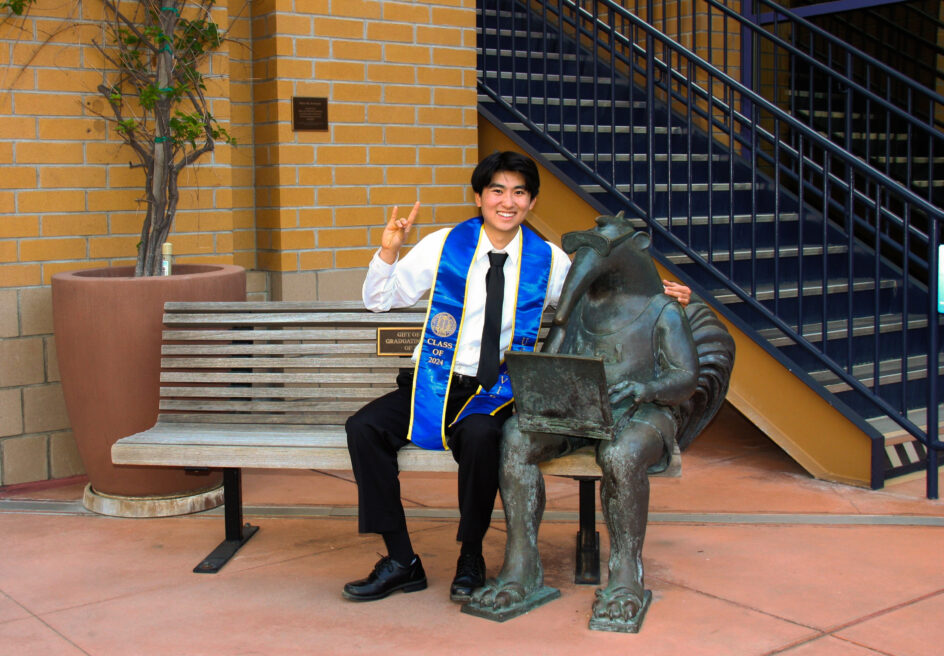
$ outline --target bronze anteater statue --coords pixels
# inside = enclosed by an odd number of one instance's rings
[[[522,432],[514,415],[504,427],[500,486],[508,532],[504,565],[499,575],[475,592],[466,612],[503,620],[530,609],[553,597],[543,585],[543,570],[537,544],[537,533],[545,505],[544,480],[537,465],[591,443],[596,445],[596,459],[602,471],[601,491],[602,511],[610,538],[607,587],[597,590],[590,622],[590,629],[630,632],[638,631],[652,595],[644,586],[642,551],[646,528],[649,498],[648,474],[665,468],[676,443],[683,450],[718,411],[726,392],[734,355],[734,341],[704,302],[694,301],[685,309],[664,294],[661,280],[648,252],[649,235],[634,231],[629,220],[620,215],[598,217],[596,229],[563,235],[562,247],[575,255],[543,352],[603,357],[613,418],[616,423],[615,440],[602,441],[555,434]]]

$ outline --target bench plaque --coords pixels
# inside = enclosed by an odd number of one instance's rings
[[[411,356],[422,335],[422,328],[417,326],[410,326],[388,327],[377,327],[377,356]]]

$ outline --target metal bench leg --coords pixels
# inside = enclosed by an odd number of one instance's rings
[[[193,571],[197,573],[217,573],[242,546],[248,540],[258,531],[258,527],[243,523],[241,477],[241,470],[237,468],[224,468],[223,473],[225,538]]]
[[[595,487],[595,478],[578,478],[579,486],[579,530],[577,534],[575,576],[575,584],[600,584],[600,549],[599,534],[596,530]]]

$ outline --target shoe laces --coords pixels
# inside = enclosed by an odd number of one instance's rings
[[[479,563],[482,556],[475,554],[461,554],[458,560],[457,567],[457,575],[471,575],[476,574],[479,569]]]
[[[380,560],[374,565],[374,571],[379,574],[381,572],[387,570],[395,569],[398,567],[398,563],[394,559],[389,556],[385,556],[378,553]]]
[[[379,553],[376,555],[380,556],[380,560],[375,564],[374,571],[378,573],[385,570],[399,570],[408,568],[416,561],[416,555],[409,564],[403,565],[388,555],[382,555]]]

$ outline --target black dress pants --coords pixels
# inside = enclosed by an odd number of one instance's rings
[[[406,525],[398,476],[397,451],[408,443],[413,370],[403,369],[398,376],[396,390],[369,403],[346,421],[347,440],[359,497],[359,532],[364,533],[382,533],[406,530]],[[483,538],[489,526],[498,488],[499,445],[504,421],[512,414],[510,406],[493,416],[480,414],[470,415],[446,430],[447,443],[458,465],[458,497],[460,516],[457,539],[461,541],[477,541]],[[454,377],[447,402],[446,417],[454,417],[478,387],[469,378]]]

